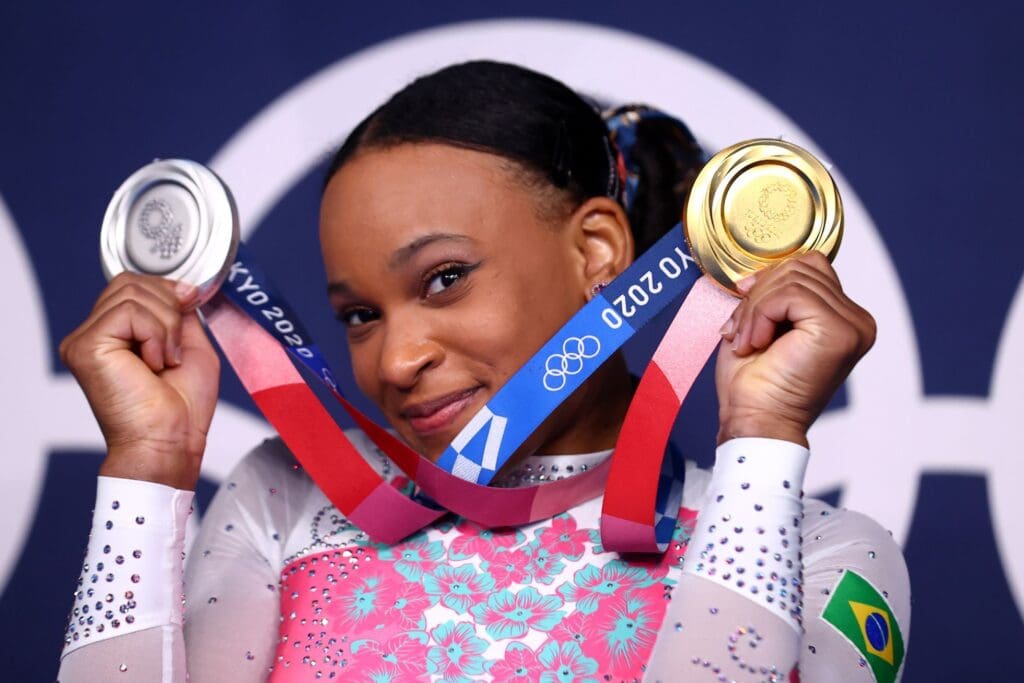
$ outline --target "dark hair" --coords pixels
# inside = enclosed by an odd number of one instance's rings
[[[415,80],[374,111],[355,128],[333,158],[326,173],[325,183],[360,150],[385,148],[405,143],[435,142],[491,153],[512,161],[532,177],[525,180],[557,188],[577,206],[589,197],[614,194],[611,185],[617,182],[616,159],[606,125],[596,107],[562,83],[546,75],[514,65],[487,61],[475,61],[450,66]],[[640,183],[629,216],[639,254],[679,220],[685,197],[701,163],[701,150],[685,127],[668,119],[642,120],[637,127],[637,141],[631,155]]]

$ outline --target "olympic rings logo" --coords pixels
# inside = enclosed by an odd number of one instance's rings
[[[556,353],[549,355],[545,362],[545,374],[543,380],[543,385],[548,391],[557,392],[564,388],[567,382],[567,377],[578,374],[582,370],[584,365],[583,361],[597,356],[601,349],[600,340],[592,335],[586,335],[582,337],[570,337],[564,340],[561,354]]]

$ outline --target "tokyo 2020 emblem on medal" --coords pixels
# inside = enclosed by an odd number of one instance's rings
[[[230,192],[218,176],[205,166],[192,161],[173,159],[154,161],[135,172],[116,191],[106,211],[101,232],[101,258],[105,275],[110,279],[123,271],[151,274],[194,285],[199,289],[199,303],[205,303],[221,285],[236,254],[240,237],[238,215]]]
[[[730,146],[713,156],[699,173],[690,192],[684,212],[684,232],[693,256],[712,279],[727,290],[736,291],[735,283],[766,266],[812,251],[820,251],[832,260],[837,252],[843,232],[842,202],[835,182],[823,164],[806,150],[786,141],[771,139],[754,139]]]

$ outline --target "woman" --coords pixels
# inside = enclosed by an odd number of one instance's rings
[[[862,516],[800,499],[808,428],[875,336],[871,316],[847,298],[825,258],[809,254],[743,282],[745,298],[725,326],[716,371],[720,408],[719,450],[714,475],[690,468],[673,545],[664,557],[621,557],[600,547],[599,497],[520,529],[484,530],[462,519],[444,519],[394,547],[372,543],[338,513],[277,440],[263,444],[243,460],[213,501],[187,567],[188,619],[182,627],[181,587],[183,531],[217,393],[217,358],[191,309],[195,292],[152,277],[121,275],[106,288],[87,320],[61,344],[62,356],[83,387],[106,437],[93,531],[62,660],[61,680],[221,680],[446,680],[785,680],[798,666],[805,680],[892,680],[899,675],[909,618],[909,587],[900,551],[884,531]],[[330,166],[321,209],[321,239],[331,305],[346,332],[356,382],[406,443],[435,459],[472,416],[565,321],[673,223],[699,164],[700,152],[687,132],[662,118],[641,125],[634,154],[640,182],[628,215],[614,188],[622,182],[604,121],[564,84],[511,65],[476,62],[443,69],[408,86],[357,126]],[[609,457],[634,386],[621,356],[615,356],[543,423],[495,483],[504,487],[576,475]],[[395,477],[394,467],[364,436],[350,436],[384,477]]]

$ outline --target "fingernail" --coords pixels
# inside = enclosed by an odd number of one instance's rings
[[[723,325],[720,330],[720,336],[727,336],[731,334],[735,326],[735,321],[730,317]]]
[[[174,349],[174,354],[173,359],[175,365],[180,365],[182,362],[182,350],[180,346]]]
[[[180,302],[184,302],[188,301],[194,297],[198,291],[198,287],[185,282],[178,282],[175,286],[175,293]]]
[[[736,286],[738,290],[742,293],[746,293],[753,287],[756,282],[756,275],[751,275],[737,281]]]

